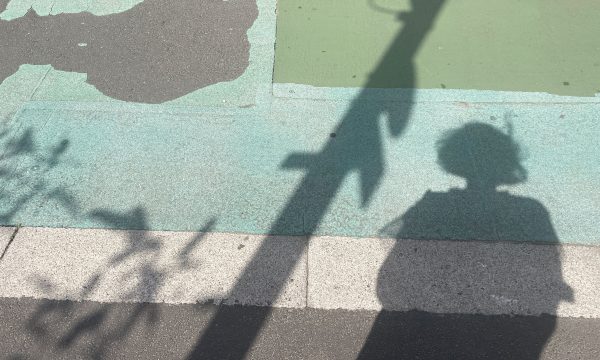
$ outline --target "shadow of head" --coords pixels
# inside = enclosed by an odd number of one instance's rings
[[[474,122],[450,131],[437,143],[438,163],[446,172],[466,179],[466,189],[453,188],[443,192],[427,191],[422,198],[400,217],[390,223],[381,232],[400,239],[456,240],[501,241],[519,241],[555,243],[559,241],[551,221],[549,212],[541,202],[529,197],[496,190],[499,185],[510,185],[524,182],[527,178],[527,173],[522,165],[519,146],[513,139],[510,131],[505,133],[487,124]]]
[[[488,124],[475,122],[451,131],[438,142],[437,146],[439,163],[442,168],[449,173],[465,178],[470,188],[476,186],[494,188],[503,184],[508,185],[523,182],[527,179],[527,172],[520,163],[521,158],[519,145],[515,142],[510,134],[506,134]]]

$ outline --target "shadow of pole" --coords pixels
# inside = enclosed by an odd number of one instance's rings
[[[292,154],[283,164],[283,168],[305,168],[307,173],[270,229],[269,234],[285,234],[288,220],[303,209],[309,195],[310,216],[304,219],[304,234],[308,237],[312,236],[326,213],[343,181],[355,170],[360,173],[362,206],[367,205],[383,176],[385,163],[381,149],[380,115],[387,115],[389,132],[397,138],[406,126],[410,113],[415,84],[414,57],[420,45],[431,28],[444,0],[432,0],[422,1],[412,0],[412,10],[399,16],[404,25],[371,75],[364,89],[357,97],[321,151],[316,154]],[[306,247],[297,247],[291,256],[294,260],[283,264],[272,257],[287,247],[285,243],[267,237],[234,286],[230,296],[246,293],[258,294],[262,297],[276,299]],[[232,326],[220,326],[226,321],[231,322],[224,311],[219,311],[189,354],[188,359],[205,358],[243,358],[252,345],[270,312],[270,308],[264,307],[260,321],[246,322],[241,318]],[[396,83],[407,89],[406,101],[400,104],[389,101],[378,101],[369,95],[369,88],[388,87]]]

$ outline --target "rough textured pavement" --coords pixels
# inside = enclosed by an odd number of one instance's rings
[[[561,0],[480,4],[476,1],[410,0],[358,2],[351,5],[297,0],[181,1],[166,5],[156,0],[0,0],[0,87],[0,225],[22,227],[13,239],[10,228],[1,229],[0,244],[7,249],[0,263],[0,354],[20,358],[186,358],[295,358],[504,358],[598,359],[598,240],[600,169],[598,71],[596,38],[598,4]],[[290,306],[295,308],[218,307],[199,303]],[[415,312],[364,312],[381,308]]]
[[[267,315],[266,324],[245,358],[252,359],[531,359],[555,360],[570,359],[594,360],[600,358],[600,345],[597,341],[597,335],[600,331],[600,321],[574,318],[462,315],[439,315],[422,312],[383,312],[302,309],[276,309],[267,314],[264,307],[220,307],[213,305],[200,305],[128,304],[12,299],[0,299],[0,338],[0,351],[10,359],[39,359],[106,358],[149,359],[184,358],[192,352],[194,343],[217,310],[225,312],[224,321],[217,325],[225,333],[241,319],[247,326]],[[198,359],[233,359],[243,357],[235,344],[245,336],[243,327],[236,327],[238,338],[214,337],[211,341],[211,346],[197,351]]]
[[[246,33],[258,15],[255,1],[205,2],[200,6],[193,0],[180,1],[170,6],[159,0],[146,0],[124,12],[112,15],[98,16],[88,13],[39,16],[32,10],[25,16],[9,21],[0,21],[0,45],[3,50],[0,83],[17,71],[22,64],[51,65],[54,69],[87,74],[87,82],[106,95],[119,100],[143,103],[160,103],[178,98],[206,86],[235,79],[242,75],[248,66],[249,44]],[[39,44],[34,46],[22,44]]]
[[[19,229],[0,263],[0,296],[99,301],[104,302],[206,303],[215,301],[223,304],[272,305],[277,307],[370,310],[419,310],[438,313],[539,315],[548,314],[566,317],[600,318],[600,307],[597,295],[600,291],[600,247],[478,242],[435,241],[332,237],[290,237],[208,232],[164,232],[91,229],[57,229],[24,227]]]

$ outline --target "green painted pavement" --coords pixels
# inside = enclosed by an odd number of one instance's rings
[[[581,1],[558,0],[550,2],[542,0],[523,1],[517,0],[499,1],[449,0],[444,2],[442,10],[414,60],[416,68],[416,87],[427,89],[442,88],[545,92],[564,95],[589,96],[600,92],[600,46],[596,38],[600,31],[600,2],[591,0]],[[402,21],[397,20],[398,11],[409,11],[416,5],[424,7],[441,0],[405,0],[333,0],[329,1],[307,0],[283,0],[278,2],[277,42],[274,81],[280,83],[292,83],[331,87],[356,87],[366,85],[369,75],[378,65],[380,59],[402,27]],[[397,64],[389,63],[382,71],[387,73],[369,84],[374,87],[413,87],[404,62],[399,60]],[[403,59],[403,49],[393,49],[398,59]]]

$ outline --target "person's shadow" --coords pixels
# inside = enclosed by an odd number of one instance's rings
[[[572,299],[572,290],[562,279],[560,255],[555,247],[526,244],[508,245],[503,241],[555,243],[559,241],[552,225],[548,212],[542,204],[534,199],[512,195],[508,192],[496,190],[498,186],[523,182],[528,176],[520,161],[519,147],[512,137],[487,124],[471,123],[447,133],[438,143],[438,162],[445,171],[466,179],[466,188],[439,192],[428,192],[403,215],[381,231],[397,239],[379,273],[377,293],[383,308],[390,310],[426,310],[403,312],[382,311],[378,316],[359,358],[485,359],[537,359],[555,327],[555,317],[502,316],[497,314],[554,314],[560,301]],[[404,239],[423,240],[480,240],[488,243],[444,243],[416,248]],[[462,313],[461,308],[480,309],[481,315],[437,315],[427,311]],[[431,308],[423,307],[423,302],[433,304]]]

